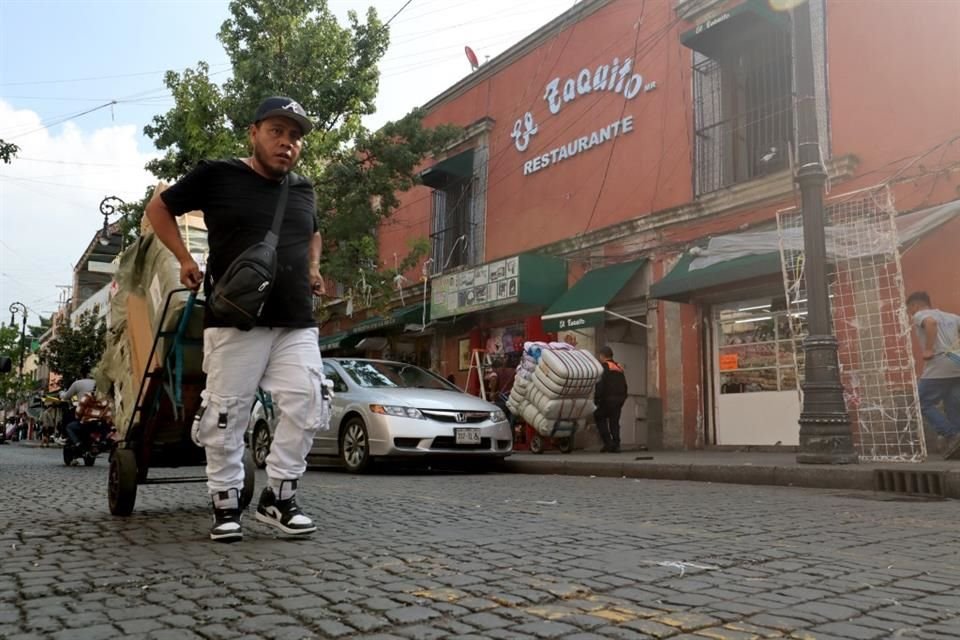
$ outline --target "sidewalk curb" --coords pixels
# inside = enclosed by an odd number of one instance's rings
[[[585,461],[549,459],[533,459],[525,457],[510,457],[503,462],[502,470],[510,473],[529,474],[608,477],[622,477],[637,479],[687,481],[859,491],[873,491],[876,467],[859,467],[853,466],[837,467],[821,465],[800,468],[774,465],[735,465]],[[960,470],[934,472],[940,474],[943,481],[944,496],[960,500]],[[893,466],[898,470],[909,470],[908,466]]]

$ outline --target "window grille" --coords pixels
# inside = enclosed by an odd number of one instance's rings
[[[789,154],[794,142],[791,39],[787,31],[771,26],[745,33],[735,42],[729,42],[712,57],[694,51],[693,71],[695,148],[694,188],[697,196],[782,170],[789,166]]]
[[[477,197],[478,181],[475,176],[456,181],[442,189],[434,190],[432,196],[431,232],[432,254],[431,274],[434,275],[460,267],[478,264],[481,258],[480,245],[482,237],[482,211]]]

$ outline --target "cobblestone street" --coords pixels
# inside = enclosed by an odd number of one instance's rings
[[[111,518],[106,503],[107,460],[99,459],[93,468],[62,466],[59,449],[0,446],[0,638],[92,639],[117,637],[189,640],[195,638],[361,638],[427,640],[435,638],[562,638],[572,640],[658,638],[960,638],[960,551],[958,502],[904,501],[813,490],[613,479],[490,474],[386,473],[357,477],[334,471],[310,471],[304,479],[301,502],[321,529],[309,540],[286,541],[250,517],[245,518],[245,541],[231,546],[208,541],[209,514],[204,488],[198,484],[141,487],[132,518]],[[258,491],[266,479],[258,472]]]

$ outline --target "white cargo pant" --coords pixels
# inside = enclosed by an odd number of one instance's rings
[[[256,328],[250,331],[228,328],[208,328],[204,330],[204,348],[203,369],[207,376],[206,387],[202,394],[202,405],[193,424],[193,440],[205,449],[208,486],[211,493],[243,487],[244,434],[258,387],[270,392],[278,419],[266,466],[268,477],[279,480],[300,479],[306,468],[305,458],[311,447],[315,432],[322,425],[326,427],[329,416],[322,395],[323,375],[317,328]]]

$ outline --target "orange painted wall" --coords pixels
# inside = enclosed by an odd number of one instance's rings
[[[691,199],[690,141],[692,137],[690,51],[679,43],[679,34],[686,26],[675,19],[671,3],[624,0],[610,5],[551,38],[534,51],[462,95],[433,109],[426,120],[427,124],[453,123],[465,126],[487,116],[495,121],[489,140],[485,260],[493,260],[663,208],[675,206]],[[593,74],[598,66],[632,57],[634,72],[642,75],[644,84],[656,81],[656,88],[630,99],[609,90],[579,96],[553,116],[544,97],[546,84],[558,77],[561,85],[586,67]],[[408,237],[429,234],[430,206],[429,188],[419,187],[406,195],[392,222],[381,231],[381,251],[384,261],[392,261],[392,253],[404,250]],[[633,116],[633,131],[525,177],[524,162],[627,116]],[[524,152],[518,152],[511,137],[515,121],[530,111],[539,129]]]
[[[960,40],[956,37],[960,22],[960,2],[904,2],[900,0],[830,0],[827,7],[829,91],[834,155],[853,153],[861,159],[860,172],[864,173],[891,166],[894,161],[915,155],[960,132]],[[877,182],[887,176],[880,174]]]

